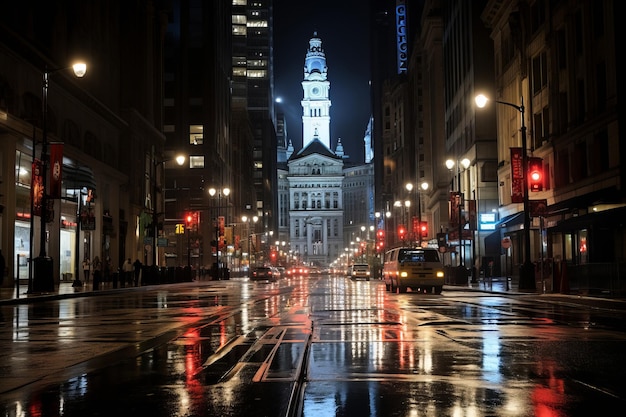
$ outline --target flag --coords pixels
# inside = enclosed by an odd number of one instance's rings
[[[50,199],[61,199],[62,174],[63,154],[63,143],[52,143],[50,146]]]

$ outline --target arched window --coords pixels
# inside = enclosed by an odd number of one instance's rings
[[[308,193],[302,193],[302,209],[304,209],[306,210],[308,206]]]

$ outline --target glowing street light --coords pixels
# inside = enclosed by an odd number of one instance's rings
[[[216,255],[216,271],[217,275],[216,278],[218,279],[222,278],[223,272],[220,266],[219,255],[219,242],[220,234],[219,236],[220,224],[220,209],[222,194],[227,198],[231,191],[228,187],[224,187],[222,190],[211,187],[209,190],[210,197],[214,197],[216,194],[218,199],[217,207],[217,211],[215,227],[215,233]]]

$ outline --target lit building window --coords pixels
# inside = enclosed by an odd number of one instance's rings
[[[248,77],[251,78],[263,78],[267,77],[267,71],[265,70],[248,70]]]
[[[246,24],[246,22],[247,20],[245,15],[233,15],[232,18],[232,23],[235,24]]]
[[[190,138],[189,143],[192,145],[202,145],[203,143],[203,126],[201,125],[190,125],[189,130],[190,134]]]
[[[266,20],[252,20],[247,22],[247,26],[250,27],[268,27],[268,24]]]
[[[233,35],[244,36],[247,34],[247,30],[246,26],[242,25],[233,25],[232,27],[232,31]]]
[[[190,163],[189,167],[193,169],[194,168],[204,168],[205,164],[204,163],[204,156],[202,155],[197,155],[193,156],[192,154],[189,159],[189,163]]]

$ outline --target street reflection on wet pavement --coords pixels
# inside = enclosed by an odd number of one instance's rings
[[[5,416],[256,416],[532,416],[562,416],[598,414],[617,415],[613,410],[623,409],[626,393],[621,374],[626,365],[622,351],[626,338],[624,314],[576,305],[537,302],[533,296],[445,291],[442,295],[390,294],[380,281],[351,281],[342,277],[294,277],[273,283],[238,280],[134,289],[101,295],[0,307],[2,322],[0,392],[0,409]]]

